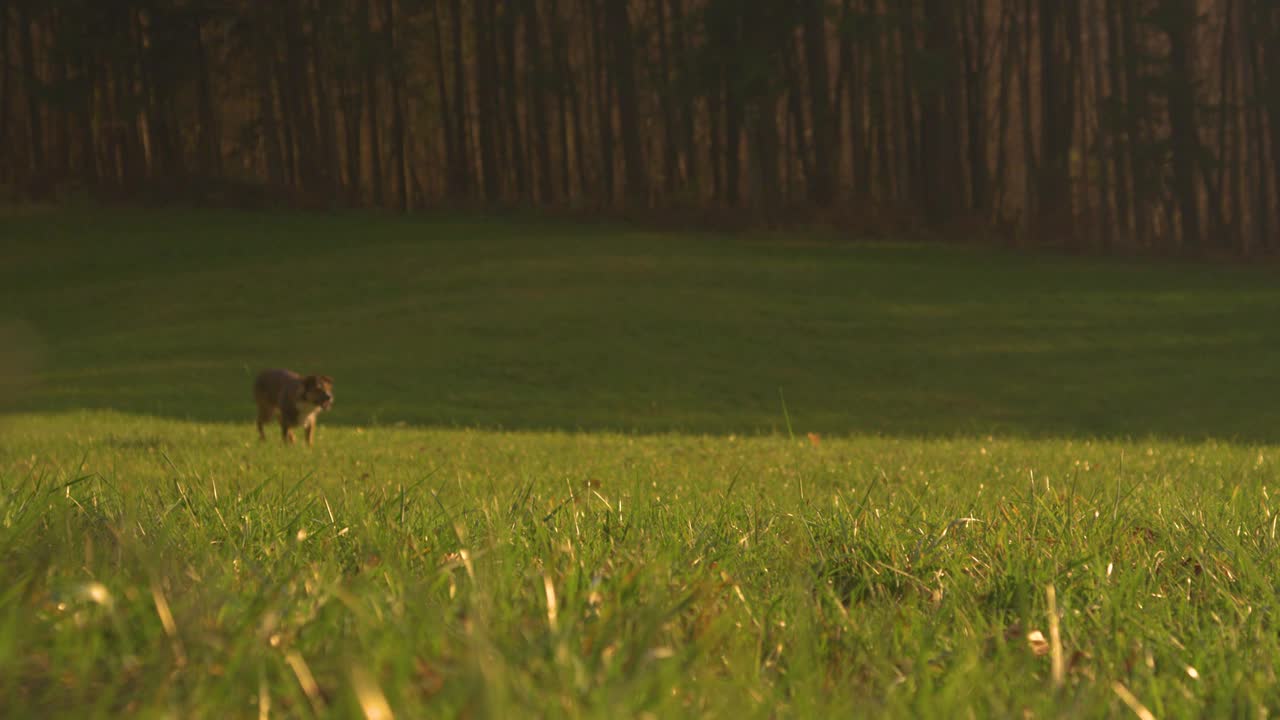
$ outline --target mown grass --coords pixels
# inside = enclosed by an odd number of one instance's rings
[[[1271,271],[1170,265],[1145,267],[953,249],[635,234],[619,229],[476,221],[413,222],[367,217],[98,213],[7,221],[0,294],[11,338],[39,338],[40,352],[2,352],[11,384],[23,362],[31,375],[0,420],[0,688],[5,717],[236,717],[379,716],[384,704],[398,717],[900,717],[1119,717],[1127,692],[1160,717],[1262,716],[1280,706],[1276,685],[1277,449],[1266,363],[1277,351]],[[256,442],[245,369],[275,363],[317,368],[338,377],[337,399],[312,450]],[[1053,587],[1060,642],[1052,641],[1048,588]]]
[[[203,421],[243,421],[251,372],[275,363],[334,375],[342,408],[329,423],[706,433],[784,431],[782,404],[805,429],[834,434],[946,435],[997,432],[1036,437],[1173,437],[1273,441],[1280,423],[1271,369],[1280,365],[1280,300],[1274,269],[1165,264],[1156,266],[1003,253],[960,247],[849,243],[815,237],[660,235],[617,228],[492,220],[400,220],[356,215],[318,216],[175,212],[36,215],[5,221],[0,308],[32,328],[47,346],[38,386],[17,408],[32,411],[95,408]]]

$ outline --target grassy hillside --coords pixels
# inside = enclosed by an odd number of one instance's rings
[[[45,343],[38,388],[18,401],[24,410],[98,408],[201,421],[245,421],[253,412],[247,395],[252,372],[267,364],[317,370],[335,376],[340,404],[330,423],[718,433],[776,431],[784,428],[783,398],[795,427],[831,434],[941,435],[994,432],[1033,436],[1146,436],[1272,440],[1280,423],[1273,373],[1280,363],[1280,290],[1273,270],[1177,265],[1141,266],[955,248],[825,242],[819,238],[656,235],[611,228],[474,220],[424,222],[359,216],[164,213],[29,217],[4,220],[5,263],[0,264],[0,310],[26,323]]]
[[[621,229],[483,220],[414,221],[358,216],[87,212],[0,220],[0,409],[0,655],[0,701],[6,717],[715,717],[1119,717],[1141,704],[1159,717],[1257,717],[1278,706],[1275,590],[1280,449],[1271,372],[1280,345],[1272,270],[1084,261],[942,247],[850,244],[815,237],[651,235]],[[312,449],[256,441],[249,374],[277,363],[335,375],[338,398]]]

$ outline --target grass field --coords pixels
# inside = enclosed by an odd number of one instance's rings
[[[0,699],[6,717],[451,717],[1117,717],[1144,706],[1158,717],[1261,717],[1280,708],[1277,606],[1280,424],[1274,368],[1280,365],[1280,293],[1274,269],[1069,259],[954,247],[839,242],[821,235],[681,235],[526,221],[171,212],[84,212],[0,218]],[[256,441],[250,374],[268,364],[333,374],[337,398],[312,450]]]

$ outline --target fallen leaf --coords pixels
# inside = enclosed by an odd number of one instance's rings
[[[1036,656],[1043,656],[1048,654],[1051,648],[1049,643],[1042,632],[1037,629],[1027,634],[1026,638],[1031,649]]]

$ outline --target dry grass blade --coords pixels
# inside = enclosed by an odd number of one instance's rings
[[[270,692],[265,677],[261,677],[259,683],[258,712],[259,720],[266,720],[270,717],[271,701]]]
[[[184,666],[186,662],[185,651],[177,631],[177,627],[167,599],[158,583],[152,582],[151,591],[156,610],[166,635],[170,638],[176,660],[179,666]]]
[[[362,667],[352,667],[352,677],[353,685],[366,720],[393,720],[394,716],[385,695],[376,681]]]
[[[1115,681],[1112,686],[1114,691],[1117,695],[1135,714],[1141,720],[1155,720],[1155,715],[1142,703],[1121,682]]]
[[[291,651],[286,654],[286,659],[296,675],[300,685],[312,706],[314,712],[318,715],[322,714],[325,709],[324,699],[309,667],[301,654],[296,651]]]
[[[1065,671],[1063,651],[1060,634],[1059,619],[1056,602],[1056,589],[1051,583],[1046,589],[1048,609],[1049,639],[1051,662],[1051,674],[1055,688],[1061,688],[1065,682]]]
[[[552,580],[549,574],[544,573],[544,587],[546,600],[548,624],[550,629],[554,632],[558,629],[558,607],[556,591]]]

